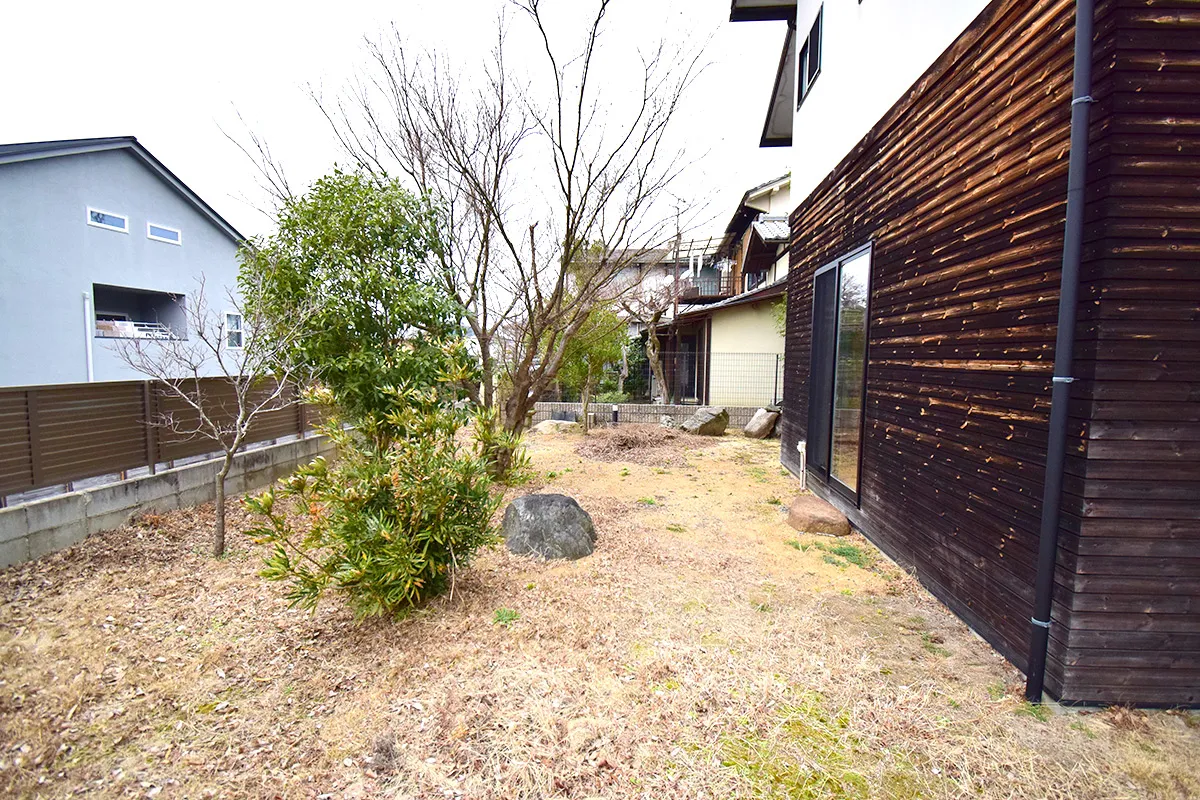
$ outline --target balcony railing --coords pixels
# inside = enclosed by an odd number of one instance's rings
[[[115,320],[97,320],[95,334],[96,338],[127,338],[169,340],[178,338],[171,328],[159,322],[146,322]]]
[[[730,297],[736,294],[734,283],[729,275],[689,277],[680,280],[679,289],[679,296],[680,300],[697,299],[718,299]]]

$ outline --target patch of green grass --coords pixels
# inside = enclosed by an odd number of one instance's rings
[[[841,590],[840,589],[840,593],[845,596],[853,596],[854,592],[852,589],[846,588]]]
[[[552,480],[559,477],[559,473],[553,470],[549,470],[546,474],[547,479]]]
[[[868,568],[873,560],[863,548],[853,545],[847,544],[843,544],[828,549],[828,552],[862,568]]]
[[[666,526],[666,530],[673,532],[680,533],[686,532],[687,528],[681,524],[675,523],[671,523]]]
[[[990,698],[994,701],[998,701],[1004,698],[1006,694],[1006,690],[1004,684],[1000,682],[994,682],[987,685],[986,689]]]
[[[800,551],[804,551],[808,549],[807,545],[802,545],[798,540],[790,539],[785,541],[786,545]]]
[[[930,633],[922,633],[922,645],[924,649],[932,654],[942,657],[948,657],[952,654],[949,650],[941,646],[942,641],[941,637]]]
[[[772,611],[771,607],[768,603],[764,602],[753,603],[753,608],[757,611],[763,613],[768,613]]]
[[[1021,704],[1018,708],[1014,710],[1014,713],[1020,716],[1029,716],[1043,723],[1047,723],[1051,719],[1052,713],[1047,705],[1030,703],[1026,701]]]
[[[650,506],[654,506],[659,505],[654,497],[639,497],[637,501],[640,504]]]
[[[536,588],[536,583],[532,582],[530,582],[526,584],[525,588],[528,590],[532,590]]]
[[[657,468],[654,470],[655,474],[663,475],[670,474],[668,470],[661,468]]]
[[[520,617],[519,613],[514,610],[506,608],[499,608],[494,611],[492,622],[496,625],[503,627],[509,627]]]
[[[765,502],[770,505],[778,506],[782,505],[781,499],[775,496],[772,496],[767,498]]]
[[[1097,738],[1090,728],[1082,722],[1078,721],[1073,721],[1069,726],[1071,729],[1079,731],[1084,734],[1086,738],[1091,739]]]
[[[630,475],[630,471],[627,467],[623,467],[619,474],[622,477],[626,477]]]
[[[827,553],[822,556],[822,560],[826,563],[839,567],[846,567],[849,565],[845,561]]]
[[[815,693],[804,693],[795,704],[784,706],[768,724],[745,722],[743,731],[723,735],[720,740],[719,762],[749,784],[748,796],[760,798],[794,798],[798,800],[865,800],[869,797],[914,798],[928,794],[914,765],[900,756],[867,748],[851,728],[848,712],[834,713],[825,707],[824,699]],[[868,777],[873,775],[874,787]]]

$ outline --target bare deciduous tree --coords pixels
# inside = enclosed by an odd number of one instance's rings
[[[225,550],[225,484],[235,456],[246,442],[252,426],[264,413],[280,410],[300,401],[301,376],[289,363],[287,355],[295,342],[296,334],[279,328],[257,325],[236,293],[228,290],[224,310],[216,311],[207,302],[204,279],[200,279],[196,292],[179,302],[181,314],[180,331],[161,324],[156,331],[140,331],[131,338],[112,338],[112,349],[125,364],[154,381],[166,394],[179,400],[187,411],[183,414],[164,412],[145,422],[184,439],[202,438],[213,442],[223,456],[215,481],[215,521],[213,555],[220,556]],[[228,383],[229,392],[212,393],[204,378],[216,377]]]
[[[689,54],[661,39],[642,59],[636,96],[614,98],[598,56],[610,0],[597,0],[578,51],[564,53],[547,26],[541,0],[511,0],[516,19],[528,24],[541,72],[523,77],[506,59],[508,19],[502,14],[498,38],[481,77],[472,84],[460,78],[435,53],[412,56],[398,33],[370,45],[371,65],[345,94],[330,101],[312,93],[346,153],[363,169],[381,176],[399,172],[442,204],[449,233],[447,247],[437,255],[440,279],[461,304],[480,352],[483,377],[474,394],[482,405],[499,408],[506,432],[521,434],[537,401],[554,382],[568,345],[597,303],[612,301],[620,276],[674,237],[675,214],[661,212],[666,193],[686,165],[681,151],[670,146],[667,136],[679,112],[681,99],[700,71],[699,49]],[[502,378],[503,396],[495,394]]]

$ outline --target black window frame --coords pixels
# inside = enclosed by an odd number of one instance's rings
[[[863,482],[862,468],[868,400],[867,385],[870,356],[871,291],[874,274],[874,242],[869,242],[845,252],[813,273],[813,302],[811,311],[813,324],[810,343],[809,409],[805,459],[807,469],[815,473],[825,485],[859,508]],[[856,485],[851,489],[832,474],[832,453],[834,441],[834,394],[836,383],[836,367],[838,332],[841,317],[840,294],[842,266],[863,255],[867,257],[867,274],[865,320],[865,333],[861,390],[862,408],[859,419]],[[833,275],[833,323],[831,345],[832,349],[825,359],[815,350],[819,335],[817,330],[818,284],[821,276]],[[827,412],[819,420],[815,387],[823,387],[828,390]],[[824,443],[824,453],[809,445],[814,444],[814,438]],[[823,437],[820,431],[814,429],[815,425],[824,425]],[[818,374],[827,371],[828,375]]]
[[[818,13],[805,39],[798,50],[797,57],[797,81],[796,85],[797,103],[798,110],[810,92],[813,84],[822,72],[823,50],[823,3],[818,9]]]

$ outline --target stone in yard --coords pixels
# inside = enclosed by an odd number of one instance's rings
[[[790,503],[788,519],[789,525],[800,532],[841,536],[849,535],[851,531],[850,525],[846,517],[826,501],[810,493],[801,493]]]
[[[673,429],[677,427],[674,418],[669,415],[662,415],[660,418],[660,426],[669,429]]]
[[[531,494],[516,499],[507,507],[502,524],[502,531],[508,551],[518,555],[538,555],[548,559],[577,559],[592,554],[597,533],[590,515],[572,498],[559,494]]]
[[[778,412],[771,411],[765,408],[759,408],[744,429],[744,435],[749,438],[764,439],[770,436],[780,415]]]
[[[569,432],[578,428],[578,423],[572,421],[548,419],[541,422],[533,426],[530,432],[542,434],[546,433]]]
[[[728,425],[729,415],[726,409],[722,407],[706,407],[700,409],[681,425],[682,429],[689,433],[707,436],[719,436],[723,435]]]

